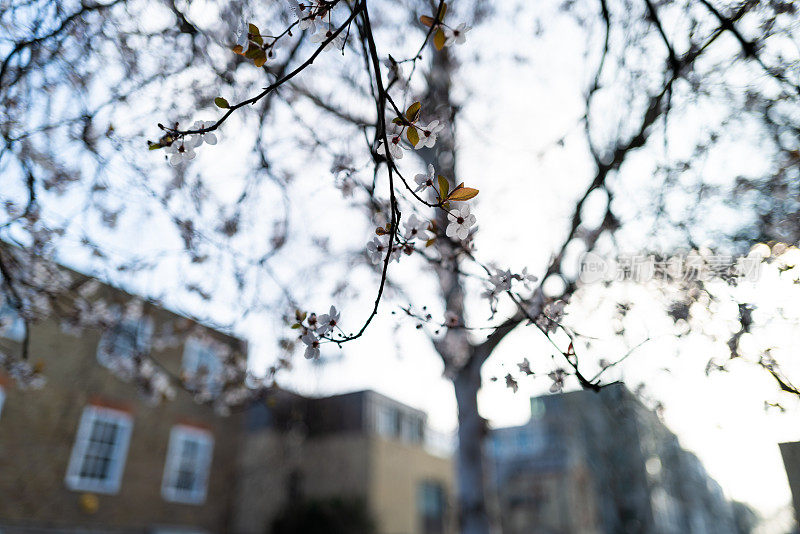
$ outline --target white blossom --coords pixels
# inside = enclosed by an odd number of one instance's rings
[[[417,185],[415,192],[419,192],[429,187],[432,187],[434,183],[435,171],[433,164],[428,164],[428,174],[417,174],[414,178]]]
[[[393,134],[387,136],[389,143],[389,151],[392,157],[393,158],[398,160],[403,158],[403,152],[401,144],[401,134]],[[386,151],[384,145],[384,141],[380,140],[379,144],[376,151],[380,155],[386,156]]]
[[[452,29],[445,29],[446,37],[445,46],[451,46],[454,44],[462,44],[466,42],[466,33],[472,29],[464,23],[460,23],[456,28]]]
[[[418,218],[415,214],[411,214],[405,223],[405,233],[404,235],[405,239],[410,240],[417,238],[426,241],[430,238],[428,231],[429,223],[427,220]]]
[[[344,46],[344,39],[340,34],[333,37],[334,33],[333,29],[329,27],[325,32],[321,30],[313,35],[311,38],[311,42],[318,43],[322,43],[329,40],[324,46],[323,51],[341,50]]]
[[[315,333],[311,331],[307,331],[301,338],[302,342],[306,345],[306,349],[304,353],[305,358],[310,359],[314,359],[319,358],[320,354],[319,345],[319,340]]]
[[[319,318],[319,327],[317,331],[319,335],[323,335],[330,331],[334,330],[337,326],[340,318],[340,312],[334,307],[336,306],[331,306],[329,312],[329,313],[321,315]]]
[[[217,136],[212,132],[205,132],[203,133],[192,135],[193,147],[198,147],[204,143],[211,145],[215,145],[217,142]],[[213,121],[197,121],[192,125],[191,130],[198,130],[212,127],[216,123]]]
[[[176,166],[186,161],[190,161],[196,157],[194,150],[193,140],[184,140],[176,141],[166,148],[166,153],[170,155],[169,162],[171,165]]]
[[[523,282],[526,289],[531,290],[531,284],[532,284],[538,281],[538,277],[532,274],[529,274],[527,267],[524,267],[520,275],[515,275],[515,278]]]
[[[548,377],[554,382],[549,389],[550,393],[555,393],[559,392],[563,389],[565,381],[566,375],[565,371],[561,369],[558,369],[549,373],[548,372]]]
[[[414,148],[419,149],[424,147],[431,148],[435,145],[438,135],[444,128],[444,124],[437,120],[433,120],[428,125],[424,126],[420,125],[417,129],[418,129],[420,139]]]
[[[449,237],[456,237],[461,240],[467,239],[470,231],[470,227],[476,223],[476,219],[474,215],[470,213],[470,207],[467,205],[463,205],[460,209],[456,209],[449,213],[448,214],[449,223],[446,230],[446,235]]]
[[[383,242],[382,240],[377,237],[373,237],[373,239],[367,243],[367,252],[370,260],[374,265],[382,261],[385,255],[386,249],[387,251],[388,244]]]
[[[295,0],[290,0],[290,6],[299,20],[299,28],[302,30],[309,29],[313,32],[316,28],[316,19],[320,17],[316,10],[320,4],[319,0],[304,0],[302,3]]]

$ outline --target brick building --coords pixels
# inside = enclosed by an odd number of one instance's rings
[[[239,417],[217,417],[209,406],[196,403],[188,392],[178,390],[175,398],[155,406],[144,398],[135,384],[123,382],[108,371],[110,347],[122,360],[135,349],[148,351],[169,372],[177,375],[207,365],[207,380],[215,380],[214,352],[223,345],[243,359],[245,347],[241,341],[201,326],[188,319],[145,303],[140,317],[134,320],[121,314],[117,325],[103,332],[88,329],[73,334],[50,319],[32,325],[30,335],[30,359],[43,368],[48,384],[38,391],[19,390],[9,378],[0,375],[0,530],[5,534],[35,532],[224,532],[230,531],[231,491],[234,481],[240,422]],[[0,335],[0,352],[19,351],[25,328],[7,305],[0,313],[4,319]],[[121,310],[136,298],[102,284],[99,290],[101,297]],[[154,339],[168,330],[171,343],[153,344]]]
[[[276,390],[244,411],[221,417],[182,388],[171,398],[154,405],[152,395],[143,395],[141,383],[121,381],[118,373],[139,354],[146,353],[168,373],[179,377],[199,372],[205,391],[218,390],[221,356],[245,359],[245,343],[120,291],[73,273],[81,283],[90,282],[97,288],[93,297],[108,305],[116,318],[108,329],[75,331],[52,319],[31,324],[29,358],[42,369],[48,383],[41,390],[22,390],[0,371],[0,532],[4,534],[95,533],[208,533],[269,534],[274,517],[288,505],[311,498],[343,497],[362,504],[381,534],[448,534],[452,525],[452,463],[446,456],[431,454],[426,446],[426,414],[368,390],[316,400]],[[0,306],[0,355],[20,351],[26,328],[12,306]]]

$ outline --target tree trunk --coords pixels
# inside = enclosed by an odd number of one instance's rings
[[[489,534],[490,528],[485,492],[486,476],[482,444],[485,432],[485,423],[478,413],[477,394],[481,384],[480,366],[471,361],[468,365],[459,370],[453,381],[458,409],[458,441],[457,464],[459,534]]]

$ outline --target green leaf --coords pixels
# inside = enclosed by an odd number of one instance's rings
[[[249,22],[248,27],[248,33],[255,36],[256,35],[260,36],[260,32],[259,28],[255,25]]]
[[[434,45],[437,50],[442,50],[446,41],[446,37],[444,31],[440,28],[434,33]]]
[[[159,143],[155,143],[148,141],[148,149],[151,150],[156,150],[162,148],[162,145]]]
[[[418,131],[416,127],[410,126],[407,130],[406,134],[408,141],[413,145],[411,146],[416,146],[420,139]]]
[[[439,187],[439,191],[440,199],[444,200],[448,198],[449,188],[449,182],[444,176],[440,175],[437,178]]]
[[[399,117],[396,117],[392,119],[392,123],[399,125],[403,125],[404,124],[404,120],[403,119]]]
[[[221,97],[216,97],[214,100],[215,105],[220,108],[225,109],[230,107],[229,103],[228,102],[225,98]]]
[[[421,110],[421,102],[415,102],[406,110],[405,115],[409,122],[415,122],[419,117]]]

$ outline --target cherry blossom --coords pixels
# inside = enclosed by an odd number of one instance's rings
[[[549,389],[550,393],[556,393],[561,391],[564,387],[565,381],[567,375],[565,371],[561,369],[557,369],[549,373],[548,372],[548,377],[554,382]]]
[[[215,145],[217,142],[217,136],[212,132],[205,132],[192,136],[194,148],[201,146],[204,142],[209,145]],[[192,125],[191,129],[194,130],[206,129],[211,127],[216,123],[213,121],[197,121]]]
[[[319,345],[319,339],[315,333],[311,331],[307,331],[301,338],[302,342],[306,345],[306,349],[304,355],[306,359],[314,359],[319,358],[320,354]]]
[[[319,318],[319,325],[318,333],[321,335],[333,330],[338,324],[340,317],[340,312],[334,307],[336,306],[331,306],[329,312],[329,313],[321,315]]]
[[[515,275],[515,278],[523,282],[526,289],[531,290],[534,283],[538,281],[538,277],[532,274],[529,274],[527,267],[524,267],[520,275]]]
[[[415,214],[411,214],[405,224],[405,233],[404,235],[405,239],[410,240],[417,238],[426,241],[430,238],[428,231],[429,223],[427,220],[418,218]]]
[[[321,19],[324,14],[322,8],[324,8],[322,0],[307,0],[303,2],[298,2],[295,0],[290,0],[290,6],[297,17],[299,21],[299,28],[302,30],[309,29],[313,32],[315,29],[317,19]],[[327,12],[327,9],[323,10]]]
[[[169,161],[171,165],[176,166],[184,162],[189,161],[195,158],[196,154],[194,150],[193,140],[179,140],[181,141],[176,141],[166,148],[167,154],[170,154]]]
[[[476,217],[470,213],[470,207],[467,205],[463,205],[460,209],[456,209],[449,213],[448,214],[449,223],[446,230],[446,235],[449,237],[456,237],[461,240],[467,239],[470,231],[470,227],[476,223]]]
[[[389,152],[391,155],[391,157],[398,160],[403,158],[403,152],[401,144],[401,134],[397,134],[387,135],[389,142]],[[377,154],[381,155],[386,156],[386,153],[383,140],[381,140],[376,150]]]
[[[428,168],[428,174],[417,174],[414,179],[417,185],[415,192],[418,192],[433,186],[435,177],[435,170],[433,165],[429,163]]]
[[[434,120],[424,127],[421,124],[418,128],[420,139],[414,148],[418,149],[426,147],[431,149],[435,145],[438,135],[444,128],[444,124],[437,120]]]
[[[311,42],[318,43],[322,43],[328,41],[324,46],[323,51],[341,50],[344,46],[344,39],[340,34],[333,37],[334,33],[334,29],[330,27],[325,31],[320,30],[320,31],[311,36]]]
[[[472,29],[464,23],[460,23],[456,28],[452,29],[446,29],[445,32],[447,37],[445,42],[445,46],[451,46],[454,44],[462,44],[466,42],[466,33]]]
[[[370,260],[373,264],[378,264],[384,257],[386,249],[387,251],[388,244],[383,242],[382,240],[377,237],[373,237],[373,238],[367,245],[367,250],[368,256]]]

